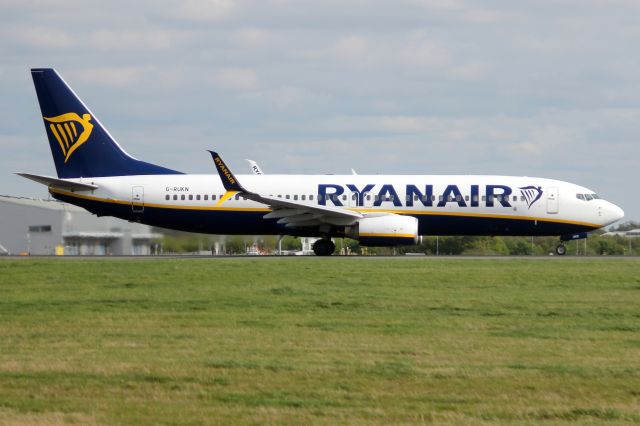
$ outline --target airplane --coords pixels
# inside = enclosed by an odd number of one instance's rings
[[[566,254],[565,241],[587,238],[587,233],[620,220],[625,215],[621,208],[601,198],[592,190],[571,183],[545,178],[488,175],[303,175],[257,174],[235,175],[217,152],[209,151],[218,174],[189,174],[136,159],[126,152],[53,68],[34,68],[31,72],[58,177],[25,173],[16,174],[46,185],[53,198],[79,206],[99,216],[111,216],[159,227],[201,233],[247,235],[287,235],[319,238],[313,245],[314,254],[321,256],[331,255],[336,250],[332,238],[346,237],[358,240],[362,246],[390,246],[415,244],[422,235],[559,236],[556,254]]]

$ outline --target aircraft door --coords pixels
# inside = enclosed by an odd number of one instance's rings
[[[132,196],[131,200],[132,204],[132,211],[135,213],[142,213],[144,210],[144,186],[132,186]]]
[[[554,187],[549,187],[551,188],[547,188],[547,214],[557,214],[559,211],[559,197],[558,188]]]

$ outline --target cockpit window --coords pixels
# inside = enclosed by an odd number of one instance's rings
[[[596,194],[594,193],[590,194],[576,194],[577,199],[585,201],[589,201],[599,199],[601,198]]]

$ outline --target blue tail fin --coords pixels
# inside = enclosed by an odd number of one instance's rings
[[[31,71],[50,146],[59,178],[68,178],[114,176],[164,174],[179,174],[179,172],[138,160],[132,157],[122,149],[103,126],[98,119],[85,105],[54,69],[32,69]]]

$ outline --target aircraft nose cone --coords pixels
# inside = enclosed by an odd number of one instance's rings
[[[613,223],[623,218],[624,216],[624,212],[621,208],[614,204],[608,202],[604,210],[604,214],[607,224]]]
[[[614,217],[614,221],[616,221],[621,220],[624,216],[624,212],[621,208],[614,204],[612,204],[612,216]]]

